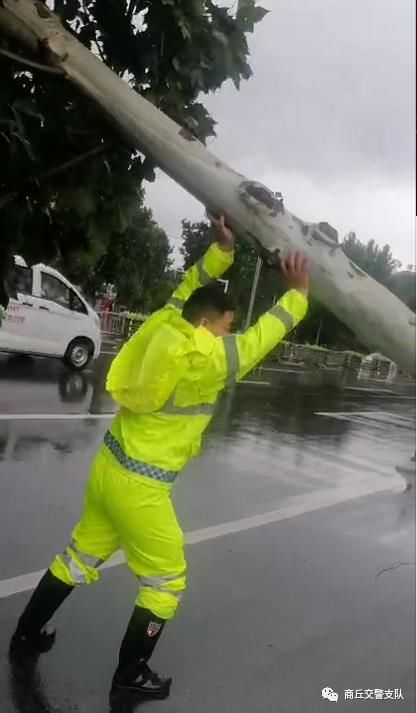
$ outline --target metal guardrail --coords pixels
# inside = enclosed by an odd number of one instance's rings
[[[121,313],[104,311],[99,313],[101,333],[105,336],[119,337],[123,337],[125,328],[126,316]]]
[[[146,319],[146,316],[140,317],[136,317],[124,312],[110,312],[104,311],[98,313],[100,320],[100,324],[101,332],[103,337],[112,338],[129,339],[137,330]]]

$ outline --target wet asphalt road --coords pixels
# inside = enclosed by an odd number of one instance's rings
[[[414,387],[361,382],[332,372],[300,373],[293,371],[261,370],[224,398],[201,456],[183,474],[173,496],[188,540],[189,586],[179,616],[168,626],[154,657],[155,666],[175,676],[172,694],[167,702],[146,704],[146,710],[171,713],[318,713],[334,705],[336,710],[360,712],[392,706],[408,713],[415,710],[415,618],[415,477],[406,479],[394,469],[415,451]],[[86,375],[70,374],[54,362],[0,358],[0,713],[127,713],[138,709],[134,700],[108,702],[108,688],[118,648],[136,593],[135,581],[124,565],[104,569],[100,584],[77,590],[56,616],[60,635],[54,651],[40,660],[38,666],[10,669],[7,659],[7,642],[31,588],[57,551],[63,550],[79,512],[89,464],[115,409],[102,389],[109,358],[105,357]],[[322,699],[321,689],[329,686],[340,694],[338,704]],[[383,700],[375,699],[375,689],[383,689]]]

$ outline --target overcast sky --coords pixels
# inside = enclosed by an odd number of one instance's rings
[[[256,28],[250,42],[253,77],[242,85],[239,93],[229,81],[214,95],[202,98],[218,123],[217,138],[209,142],[209,149],[251,179],[261,181],[272,189],[282,191],[287,209],[308,221],[327,221],[337,229],[341,238],[352,229],[363,242],[373,238],[380,244],[390,243],[396,257],[406,265],[415,262],[415,58],[414,50],[415,0],[265,0],[259,3],[271,11]],[[172,239],[180,235],[181,219],[201,220],[204,213],[203,206],[161,173],[155,184],[147,187],[147,199],[156,219]]]

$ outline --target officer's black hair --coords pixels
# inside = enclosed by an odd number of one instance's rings
[[[197,325],[203,317],[210,318],[220,317],[230,311],[235,311],[235,302],[230,294],[224,292],[223,286],[216,282],[214,282],[196,289],[185,303],[182,312],[182,317],[192,324]]]

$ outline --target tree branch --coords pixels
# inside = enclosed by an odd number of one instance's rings
[[[31,178],[18,188],[6,194],[0,198],[0,210],[10,203],[32,184],[36,185],[69,171],[81,164],[89,158],[94,158],[108,150],[111,146],[107,143],[102,143],[57,166],[48,169],[37,176]]]
[[[102,143],[63,163],[53,168],[47,170],[34,179],[36,182],[40,182],[64,173],[72,169],[89,158],[93,158],[107,151],[110,147],[110,143]]]
[[[133,12],[135,3],[135,0],[130,0],[127,11],[127,18],[131,21],[133,16]]]
[[[47,65],[36,62],[20,55],[0,47],[0,54],[4,55],[10,59],[19,63],[27,67],[31,68],[48,73],[58,75],[65,76],[65,71],[61,68]]]

